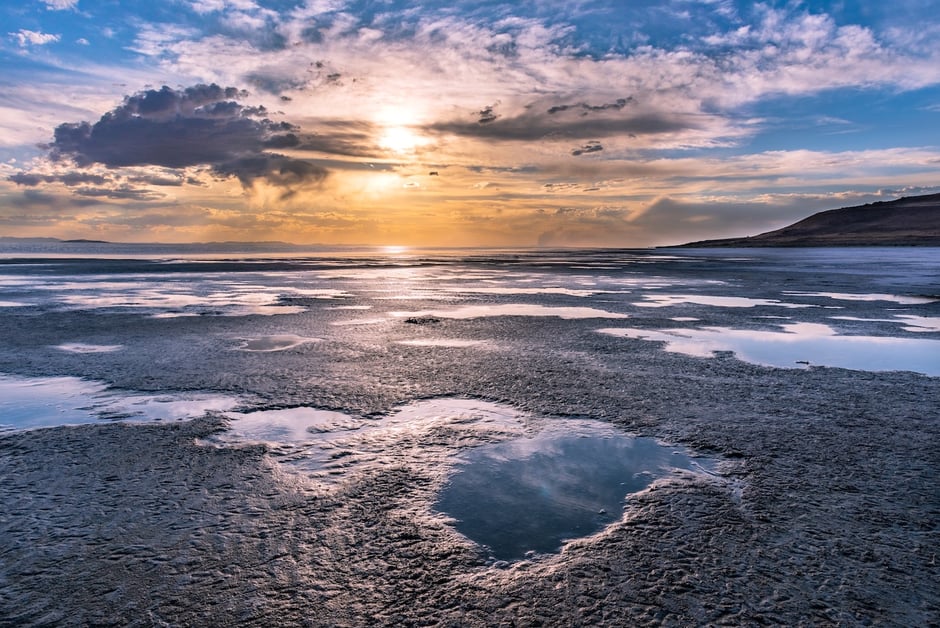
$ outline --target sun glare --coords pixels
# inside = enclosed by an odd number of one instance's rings
[[[391,245],[382,247],[383,252],[390,255],[397,255],[405,253],[409,248],[405,246]]]
[[[406,154],[414,152],[417,148],[427,143],[427,139],[419,136],[409,129],[405,127],[398,126],[387,128],[379,139],[379,146],[385,149],[398,154]]]

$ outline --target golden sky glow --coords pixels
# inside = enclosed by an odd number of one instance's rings
[[[749,3],[624,3],[609,1],[528,5],[472,0],[445,3],[392,0],[367,9],[339,0],[205,2],[122,3],[120,16],[104,3],[83,0],[43,8],[1,9],[10,34],[0,46],[9,85],[0,97],[0,234],[128,241],[281,240],[300,243],[456,246],[646,246],[767,231],[823,209],[940,190],[940,135],[923,132],[940,126],[940,23],[914,0],[862,12],[842,3],[777,8]]]

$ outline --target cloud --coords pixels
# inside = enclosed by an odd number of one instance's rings
[[[734,3],[729,0],[623,3],[616,0],[518,3],[459,0],[455,3],[341,0],[179,0],[156,21],[129,4],[125,26],[112,31],[111,62],[97,66],[95,49],[51,45],[42,66],[10,67],[19,88],[0,97],[0,146],[19,161],[0,168],[0,184],[26,203],[25,192],[58,193],[59,199],[94,202],[104,212],[137,206],[185,215],[195,206],[228,207],[234,216],[271,216],[284,198],[292,216],[333,211],[373,225],[374,233],[343,225],[346,241],[424,233],[448,237],[461,231],[449,221],[472,215],[476,242],[528,242],[534,233],[556,233],[558,242],[644,243],[658,230],[679,241],[771,228],[760,221],[791,207],[763,195],[909,187],[933,180],[938,162],[935,147],[848,154],[876,134],[856,111],[890,97],[884,114],[912,88],[940,85],[936,20],[917,7],[917,28],[894,21],[892,30],[866,12],[802,3]],[[99,17],[80,12],[52,15],[42,10],[37,15],[71,21],[62,42],[103,31]],[[419,150],[394,154],[380,145],[389,130],[403,129],[422,142]],[[8,36],[7,47],[23,56],[40,52],[41,33]],[[285,223],[285,237],[298,238],[314,216]],[[826,125],[812,134],[812,151],[774,150],[797,147],[818,123]],[[36,143],[54,136],[46,159],[34,159]],[[51,23],[25,21],[4,30],[55,28]],[[54,98],[66,75],[73,78],[67,102]],[[929,93],[912,94],[919,106],[938,110]],[[210,86],[181,87],[199,82],[246,87],[253,93]],[[858,132],[850,139],[823,134],[838,130]],[[123,100],[121,96],[141,86],[158,86]],[[64,8],[87,8],[69,0],[53,0]],[[252,192],[247,200],[237,195],[238,185]],[[902,14],[887,5],[871,11]],[[149,198],[168,193],[157,208]],[[909,133],[896,141],[921,141]],[[845,93],[859,104],[847,108]]]
[[[8,35],[17,41],[20,47],[26,47],[30,45],[45,45],[59,41],[61,36],[57,34],[51,34],[23,29],[18,30],[20,31],[8,33]]]
[[[603,147],[599,141],[594,140],[588,142],[579,148],[571,151],[572,156],[579,156],[585,154],[603,151]]]
[[[129,177],[128,182],[164,187],[181,187],[185,182],[193,183],[194,180],[185,178],[181,175],[177,174],[166,175],[154,174],[148,174]]]
[[[722,237],[733,237],[753,235],[781,227],[812,214],[816,209],[831,208],[843,201],[829,197],[815,198],[808,195],[793,195],[795,196],[747,201],[711,200],[692,201],[665,197],[658,198],[630,217],[628,226],[640,233],[655,234],[655,244],[677,244],[688,241]]]
[[[7,179],[17,184],[28,187],[34,187],[44,183],[60,182],[67,186],[73,186],[85,184],[103,185],[109,180],[102,175],[78,172],[71,172],[59,174],[39,174],[24,172],[20,172],[12,175]]]
[[[630,206],[599,206],[577,207],[562,206],[547,215],[541,225],[543,229],[536,242],[541,246],[602,244],[606,246],[652,246],[671,245],[711,238],[751,235],[781,227],[813,213],[808,205],[837,202],[830,198],[826,201],[799,196],[794,198],[732,202],[727,200],[693,201],[664,197]]]
[[[379,157],[382,153],[376,150],[376,138],[381,131],[372,122],[362,121],[334,119],[317,121],[318,133],[303,133],[298,136],[297,150],[311,151],[346,157]]]
[[[668,31],[679,38],[655,38],[657,45],[618,42],[614,33],[640,25],[663,30],[673,18],[671,7],[624,9],[615,2],[517,5],[499,4],[484,12],[476,2],[453,6],[437,3],[412,11],[401,2],[357,3],[322,0],[273,16],[252,2],[212,2],[219,15],[251,14],[259,24],[283,34],[289,45],[267,48],[223,29],[206,27],[202,35],[171,34],[149,53],[176,72],[254,88],[278,96],[287,91],[294,104],[288,110],[323,119],[340,109],[345,117],[370,118],[383,109],[405,109],[416,102],[426,122],[434,117],[445,133],[488,139],[540,139],[554,131],[548,120],[559,118],[605,119],[609,133],[558,129],[559,136],[584,140],[617,134],[614,118],[619,116],[626,135],[649,136],[646,148],[713,147],[760,132],[743,107],[783,94],[799,96],[837,88],[922,87],[940,80],[937,52],[917,53],[889,43],[887,36],[868,27],[838,24],[834,18],[792,5],[778,10],[762,3],[737,12],[726,2],[672,3],[689,14]],[[658,142],[664,133],[651,123],[671,124],[672,143]],[[531,119],[538,123],[527,137],[513,127]],[[582,19],[588,19],[595,36],[577,27]],[[312,28],[316,33],[315,41],[303,34]],[[499,103],[466,108],[466,103]],[[455,118],[453,112],[462,109],[469,115]],[[340,73],[343,81],[329,80]]]
[[[628,104],[634,102],[633,97],[628,98],[618,98],[615,102],[599,105],[591,105],[583,102],[571,105],[567,104],[551,106],[547,111],[548,114],[554,114],[574,109],[580,111],[582,116],[592,112],[598,112],[611,110],[620,111]]]
[[[135,188],[126,184],[115,187],[106,187],[102,188],[90,187],[84,187],[76,189],[74,193],[80,196],[96,198],[102,197],[112,199],[142,201],[152,201],[162,199],[164,195],[145,188]]]
[[[256,155],[244,156],[225,162],[213,165],[213,171],[223,176],[236,176],[247,188],[260,179],[270,184],[291,190],[306,183],[322,181],[327,175],[327,171],[319,165],[302,160],[290,158],[274,154],[261,153]]]
[[[206,166],[219,177],[237,177],[246,187],[262,179],[272,185],[290,188],[322,181],[327,174],[323,168],[305,161],[267,151],[293,147],[300,144],[295,125],[269,119],[265,108],[241,105],[236,99],[244,98],[248,93],[231,87],[201,84],[179,90],[165,86],[158,90],[148,90],[126,97],[122,104],[104,115],[95,123],[84,122],[60,124],[54,131],[54,141],[47,146],[53,162],[70,161],[80,167],[100,164],[110,168],[141,166],[159,166],[176,170],[194,166]],[[22,173],[12,180],[23,185],[33,185],[50,180],[47,176]],[[56,175],[54,179],[68,184],[63,177]]]
[[[523,113],[510,117],[498,117],[493,115],[473,121],[463,120],[452,120],[433,124],[429,127],[433,132],[501,141],[531,141],[557,139],[586,139],[619,135],[648,135],[667,134],[696,129],[701,125],[701,120],[690,116],[661,112],[637,112],[626,115],[609,115],[609,109],[602,108],[597,110],[608,115],[582,115],[588,112],[579,106],[560,105],[541,111],[531,104]],[[482,112],[477,112],[474,117],[479,117]],[[619,113],[619,109],[612,109]]]
[[[10,208],[33,211],[37,210],[51,212],[66,211],[76,208],[82,208],[96,205],[100,202],[89,198],[65,197],[32,189],[28,189],[19,194],[4,196],[0,204],[0,208]]]
[[[48,10],[64,10],[73,9],[77,7],[79,0],[43,0]]]
[[[478,112],[478,123],[482,124],[486,124],[492,122],[498,118],[499,116],[495,113],[494,109],[496,105],[487,106],[482,109]]]

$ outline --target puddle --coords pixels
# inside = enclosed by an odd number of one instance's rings
[[[768,306],[786,308],[802,308],[815,307],[810,305],[787,303],[772,299],[764,299],[744,297],[713,296],[693,294],[664,295],[643,295],[644,300],[633,304],[639,307],[670,307],[682,304],[709,305],[707,306],[738,308],[748,308],[762,306]]]
[[[259,443],[292,445],[307,444],[320,439],[326,440],[335,436],[337,432],[358,430],[363,424],[344,413],[307,407],[295,407],[285,409],[250,412],[229,412],[225,414],[232,420],[227,431],[213,437],[217,442],[238,443]]]
[[[603,290],[590,290],[576,289],[561,287],[541,287],[537,288],[519,287],[491,287],[475,285],[476,286],[444,287],[443,291],[448,293],[457,294],[515,295],[561,295],[577,297],[589,297],[608,292]]]
[[[226,411],[241,403],[236,398],[217,395],[194,393],[180,393],[173,395],[155,395],[113,391],[103,383],[71,377],[31,378],[0,376],[0,431],[28,429],[95,423],[104,420],[157,421],[185,420],[202,416],[208,411]]]
[[[900,320],[904,325],[903,329],[912,332],[940,332],[940,317],[926,317],[911,315],[899,315],[895,317]]]
[[[782,331],[751,330],[716,327],[707,327],[700,329],[677,329],[649,330],[630,328],[609,328],[596,331],[614,336],[664,342],[666,351],[698,357],[712,357],[715,351],[733,351],[737,358],[750,363],[785,368],[806,368],[812,365],[868,371],[910,371],[932,376],[940,376],[940,340],[908,338],[838,335],[835,330],[827,325],[814,323],[790,323],[781,325]]]
[[[399,318],[432,316],[441,318],[462,319],[502,316],[555,317],[565,319],[580,319],[599,318],[620,319],[629,318],[626,314],[614,313],[604,310],[587,307],[556,307],[528,304],[493,304],[483,305],[465,306],[447,310],[432,310],[413,312],[390,312],[391,316]]]
[[[552,422],[547,429],[531,438],[521,438],[479,447],[462,454],[453,474],[439,495],[435,508],[453,518],[456,529],[472,540],[486,547],[495,559],[516,560],[529,554],[557,552],[567,540],[590,535],[619,520],[628,497],[647,488],[657,479],[675,475],[680,471],[705,472],[714,468],[714,461],[697,458],[649,438],[630,437],[605,424],[586,421],[565,421]]]
[[[882,322],[893,323],[901,325],[903,330],[916,333],[931,332],[936,332],[940,331],[940,317],[927,317],[912,315],[898,315],[893,318],[869,318],[850,316],[832,316],[831,319],[836,320],[840,320],[864,322]]]
[[[302,406],[284,409],[224,413],[231,421],[226,432],[211,436],[204,442],[217,445],[263,442],[271,446],[281,462],[286,463],[316,479],[329,482],[341,477],[383,468],[406,461],[419,466],[432,465],[439,470],[446,469],[450,456],[459,448],[521,435],[527,428],[527,417],[512,408],[474,399],[440,398],[416,401],[400,407],[387,415],[365,418],[309,406]]]
[[[331,299],[348,298],[350,294],[342,290],[305,288],[283,285],[276,289],[263,285],[223,278],[216,278],[179,274],[172,280],[163,280],[146,277],[131,276],[137,280],[112,281],[102,276],[94,277],[81,281],[75,281],[62,277],[50,277],[33,286],[33,290],[43,291],[46,295],[44,302],[79,310],[126,310],[144,312],[161,318],[191,315],[235,316],[293,314],[308,311],[305,307],[281,303],[281,297],[303,297],[317,299]]]
[[[62,351],[73,353],[105,353],[118,351],[123,348],[123,345],[100,345],[80,343],[64,343],[53,347]]]
[[[933,303],[938,300],[936,298],[915,296],[906,296],[886,294],[861,294],[849,293],[815,292],[787,291],[783,294],[799,296],[818,297],[830,298],[834,300],[857,301],[887,301],[905,305],[913,305]]]

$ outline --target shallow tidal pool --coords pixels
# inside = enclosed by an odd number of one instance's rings
[[[436,502],[437,509],[453,518],[456,529],[472,540],[487,548],[495,559],[514,560],[537,554],[556,552],[568,540],[590,535],[619,520],[630,495],[646,490],[655,480],[683,473],[712,473],[717,462],[659,443],[653,438],[628,436],[607,425],[589,421],[563,421],[552,425],[537,435],[478,447],[463,454]]]

